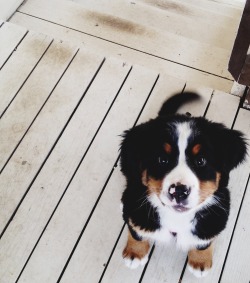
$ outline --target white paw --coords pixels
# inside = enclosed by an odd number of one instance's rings
[[[188,264],[188,269],[195,277],[199,278],[206,277],[208,275],[209,271],[209,269],[204,269],[203,271],[199,269],[195,269],[191,266]]]
[[[126,258],[128,257],[124,258],[125,265],[129,268],[134,269],[135,269],[140,266],[142,266],[146,264],[148,260],[148,255],[147,255],[141,259],[137,258],[132,259],[130,258]]]

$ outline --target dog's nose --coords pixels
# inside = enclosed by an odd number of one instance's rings
[[[175,199],[177,203],[179,203],[184,200],[188,197],[191,191],[191,188],[185,185],[177,183],[178,184],[172,184],[169,188],[168,192],[171,199]]]

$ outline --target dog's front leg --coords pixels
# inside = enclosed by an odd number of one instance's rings
[[[189,251],[188,256],[188,267],[191,273],[192,273],[197,277],[205,277],[210,269],[211,269],[212,265],[213,248],[212,243],[209,247],[203,250],[194,249]]]
[[[123,257],[125,261],[126,266],[127,266],[132,269],[136,268],[140,265],[145,265],[148,260],[148,255],[150,247],[149,241],[145,240],[135,240],[128,229],[128,238],[126,246],[123,251]]]

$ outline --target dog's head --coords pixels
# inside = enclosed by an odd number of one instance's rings
[[[182,212],[195,208],[210,199],[219,188],[227,185],[228,177],[231,170],[244,160],[246,153],[246,145],[243,136],[240,132],[228,129],[221,124],[211,122],[203,118],[191,118],[180,115],[168,117],[159,117],[144,124],[139,125],[125,133],[121,148],[121,167],[122,171],[127,178],[128,183],[140,184],[144,187],[150,201],[156,206],[162,205],[170,207],[177,211]]]

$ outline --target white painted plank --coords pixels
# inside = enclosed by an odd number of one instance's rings
[[[5,23],[1,26],[0,31],[0,69],[22,39],[25,35],[27,31],[24,27],[22,27],[15,25],[11,23]]]
[[[237,7],[229,6],[225,5],[227,4],[212,1],[202,0],[201,1],[195,0],[183,0],[185,1],[179,0],[138,0],[151,5],[165,10],[167,9],[174,13],[181,14],[187,17],[193,17],[199,20],[207,21],[209,23],[213,18],[217,25],[222,23],[223,19],[227,19],[229,21],[224,24],[228,23],[228,24],[236,22],[240,20],[241,12],[243,10]]]
[[[222,277],[220,282],[223,283],[245,282],[248,283],[250,278],[249,261],[250,263],[250,231],[249,227],[250,211],[250,184],[249,182],[247,187],[246,192],[243,203],[237,223],[236,229],[234,233],[228,256],[226,262],[223,272]],[[246,110],[242,110],[245,111],[244,115],[244,119],[243,123],[246,123],[247,119],[250,120],[250,112]],[[250,131],[250,127],[248,127],[249,132]]]
[[[120,140],[119,136],[123,129],[132,126],[138,114],[138,110],[142,107],[157,77],[156,73],[144,69],[138,66],[134,66],[120,92],[115,102],[84,159],[54,215],[35,250],[19,281],[22,282],[55,282],[58,278],[82,229],[85,224],[92,209],[104,185],[117,158]],[[67,231],[64,230],[67,226]]]
[[[109,59],[103,65],[82,101],[69,124],[31,188],[29,192],[1,240],[0,265],[0,276],[8,282],[15,281],[31,252],[44,228],[55,207],[63,193],[89,145],[125,78],[129,70],[129,66],[124,66],[122,61],[117,61]],[[40,135],[48,135],[41,127],[49,121],[60,119],[61,114],[67,112],[65,108],[71,101],[73,95],[78,101],[86,88],[88,83],[99,65],[101,60],[94,60],[90,55],[83,52],[77,55],[64,77],[65,82],[59,86],[53,95],[54,101],[51,105],[60,104],[54,109],[47,109],[47,113],[39,114],[40,122],[35,125],[29,140],[33,147],[38,146],[42,141],[36,139],[35,134]],[[39,278],[25,279],[26,270],[21,281],[30,282],[46,282]],[[49,266],[46,264],[40,267],[49,270]],[[74,210],[72,206],[69,211]]]
[[[146,67],[147,68],[153,69],[160,73],[172,76],[187,81],[193,81],[201,85],[227,92],[230,92],[234,81],[232,81],[209,74],[178,64],[163,59],[158,57],[148,55],[141,52],[100,39],[56,24],[36,18],[34,18],[28,15],[17,12],[11,19],[11,22],[25,26],[28,30],[32,29],[50,35],[54,38],[63,39],[79,45],[83,45],[87,48],[94,51],[99,54],[107,55],[116,57],[128,62]]]
[[[166,15],[171,16],[171,14],[175,16],[179,16],[181,21],[186,22],[187,18],[198,21],[202,26],[204,22],[208,25],[216,25],[222,27],[226,25],[233,26],[239,22],[239,18],[234,18],[221,13],[212,12],[208,9],[202,8],[202,5],[193,5],[190,3],[185,3],[185,1],[171,0],[136,0],[132,2],[124,0],[119,0],[115,1],[109,2],[109,6],[111,10],[116,6],[116,3],[119,3],[120,7],[126,8],[126,1],[128,5],[133,5],[135,10],[137,5],[142,7],[142,4],[146,6],[151,6],[151,10],[154,10],[155,7],[157,7],[159,12],[161,11],[166,13]],[[95,0],[94,1],[88,0],[72,0],[75,2],[90,8],[94,10],[97,8],[98,2],[101,5],[105,5],[106,0],[99,0],[101,1]],[[106,13],[107,11],[105,6],[102,12]],[[210,21],[213,19],[213,22]]]
[[[220,91],[214,91],[212,101],[211,107],[208,108],[207,115],[208,118],[213,120],[224,124],[228,127],[231,128],[236,113],[240,102],[240,98]]]
[[[205,0],[204,1],[200,0],[182,0],[181,2],[189,5],[190,8],[194,6],[201,8],[208,11],[213,12],[217,14],[221,14],[226,16],[231,17],[235,19],[240,19],[240,18],[242,14],[242,6],[241,8],[233,6],[231,6],[229,1],[227,0],[227,3],[223,3],[217,2],[213,0],[209,1]],[[143,0],[139,0],[143,2],[145,1]],[[234,1],[230,1],[233,2],[236,2]],[[180,2],[179,0],[178,3]]]
[[[33,32],[29,32],[21,43],[16,50],[9,59],[7,64],[5,64],[0,73],[0,118],[9,104],[15,96],[22,85],[33,69],[48,47],[52,39],[45,35],[39,34]]]
[[[125,181],[118,167],[113,174],[97,206],[70,262],[62,278],[61,282],[72,282],[77,283],[82,281],[84,277],[84,282],[98,282],[104,269],[117,237],[124,223],[122,219],[121,212],[119,207],[121,195],[124,188],[124,183]],[[182,91],[185,82],[161,75],[145,107],[139,120],[139,123],[147,120],[156,117],[159,110],[166,98],[174,93]],[[127,273],[125,278],[127,282],[131,282]],[[123,278],[121,274],[119,281]]]
[[[226,228],[216,240],[215,245],[213,260],[213,264],[212,271],[208,274],[209,275],[201,280],[205,283],[216,282],[220,281],[219,280],[225,258],[230,240],[240,205],[247,182],[249,174],[250,163],[250,159],[248,157],[247,162],[237,168],[231,172],[230,177],[229,188],[231,195],[231,206],[229,220]],[[250,126],[249,111],[241,109],[239,112],[234,128],[241,131],[245,133],[247,139],[250,140]],[[185,270],[184,276],[182,282],[191,282],[189,283],[201,282],[195,278],[189,271]],[[239,281],[233,281],[236,282],[241,282]],[[232,266],[229,267],[232,268]]]
[[[53,2],[48,0],[41,1],[37,0],[33,0],[25,3],[19,10],[19,11],[81,31],[119,44],[157,56],[198,69],[224,77],[231,78],[231,76],[227,70],[227,66],[231,51],[209,45],[204,43],[200,43],[194,40],[175,35],[171,33],[160,31],[147,26],[140,25],[130,19],[123,19],[115,16],[88,10],[79,5],[70,1],[54,0]],[[53,12],[57,10],[56,14]]]
[[[58,42],[53,42],[40,62],[22,88],[16,98],[4,114],[0,122],[0,134],[1,138],[0,157],[0,170],[2,168],[30,125],[36,115],[46,100],[49,96],[51,92],[70,62],[77,50],[64,43]]]
[[[6,4],[6,1],[4,0],[0,0],[0,5],[1,9],[0,10],[0,18],[4,20],[10,19],[9,18],[16,10],[21,4],[24,0],[8,0]]]
[[[236,8],[243,10],[244,6],[245,6],[246,0],[229,0],[231,1],[225,0],[207,0],[210,2],[212,1],[217,3],[230,6]]]
[[[178,7],[174,13],[168,8],[173,6],[173,2],[168,0],[164,2],[168,9],[155,9],[153,6],[147,5],[139,1],[132,2],[125,0],[118,0],[114,1],[106,0],[74,0],[75,3],[81,4],[84,8],[109,15],[114,15],[117,17],[124,19],[128,19],[141,25],[151,27],[158,30],[171,33],[195,40],[199,42],[226,49],[231,50],[235,39],[235,35],[237,31],[239,22],[229,18],[223,18],[223,15],[217,15],[208,11],[205,11],[206,15],[210,20],[208,21],[202,17],[198,19],[190,14],[189,8],[186,15],[179,12],[183,9],[187,9],[188,6],[175,0],[174,2],[176,7]],[[198,8],[200,6],[191,6],[193,12],[195,8],[199,13],[204,11]],[[224,19],[223,25],[219,25],[216,21],[217,16],[220,20],[220,22]],[[230,19],[230,30],[228,27],[229,23],[226,22]],[[203,32],[205,28],[207,32]],[[197,20],[200,23],[197,25]]]
[[[1,175],[0,182],[1,205],[0,216],[0,232],[4,228],[22,197],[26,191],[41,165],[45,159],[75,107],[85,91],[98,68],[101,62],[100,58],[93,57],[88,54],[77,54],[77,55],[59,83],[45,106],[42,110],[20,145],[11,158]],[[64,51],[65,59],[68,57]],[[58,55],[60,55],[60,50],[57,50]],[[57,45],[57,48],[63,46]],[[69,55],[72,53],[68,50]]]

